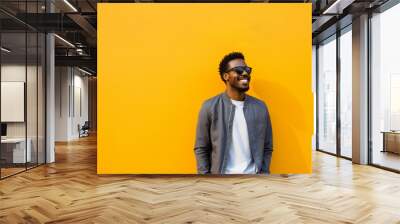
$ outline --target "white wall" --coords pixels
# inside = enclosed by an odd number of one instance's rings
[[[18,81],[25,82],[26,68],[24,63],[24,65],[14,64],[10,64],[6,65],[2,65],[1,68],[1,81]],[[25,123],[23,122],[10,122],[12,123],[7,123],[7,137],[25,137]],[[1,108],[1,110],[5,110],[7,108]],[[29,70],[33,67],[28,67],[28,71]],[[30,72],[27,73],[30,74]]]
[[[75,68],[69,67],[56,67],[55,102],[55,121],[56,125],[55,138],[56,141],[68,141],[79,138],[78,124],[83,125],[88,119],[88,77]]]
[[[78,124],[83,125],[85,121],[88,121],[88,78],[86,75],[85,77],[81,75],[83,73],[76,73],[77,70],[74,70],[75,73],[74,78],[74,93],[75,95],[73,97],[75,101],[72,115],[73,114],[71,135],[75,138],[79,137],[78,129],[77,128]]]
[[[27,70],[28,80],[30,85],[36,86],[36,80],[32,76],[36,76],[36,66],[29,66],[25,67],[25,64],[21,65],[22,64],[5,64],[1,66],[1,81],[4,82],[16,81],[21,82],[26,82],[25,78],[26,74],[26,68]],[[7,122],[7,137],[25,137],[25,130],[26,122]],[[36,108],[36,88],[27,88],[27,106],[30,106]],[[31,108],[28,112],[27,116],[29,124],[28,125],[28,138],[30,133],[34,133],[30,130],[31,126],[35,131],[37,126],[32,125],[31,122],[35,122],[36,125],[37,116],[36,113],[31,113]],[[1,108],[2,110],[6,110],[8,108]],[[35,104],[30,105],[32,101]]]
[[[68,126],[69,108],[69,93],[70,75],[69,68],[65,67],[56,67],[55,70],[55,141],[68,141],[69,124]]]

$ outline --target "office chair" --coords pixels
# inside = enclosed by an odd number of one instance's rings
[[[81,137],[85,137],[89,136],[89,130],[90,128],[89,121],[85,121],[84,125],[80,127],[80,125],[78,125],[79,133],[79,138]]]

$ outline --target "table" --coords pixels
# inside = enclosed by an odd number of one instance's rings
[[[31,148],[32,142],[30,138],[27,138],[26,141],[28,143],[26,149],[26,154],[25,151],[25,138],[8,138],[4,139],[1,139],[1,153],[2,159],[6,159],[6,163],[22,163],[31,162]]]
[[[400,154],[400,132],[398,131],[385,131],[380,133],[383,133],[383,148],[382,152],[390,152],[398,154]]]

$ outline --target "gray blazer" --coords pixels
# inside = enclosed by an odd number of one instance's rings
[[[199,174],[221,174],[227,164],[227,151],[232,141],[232,129],[235,107],[225,92],[209,99],[204,102],[199,113],[194,150],[197,162],[197,169]],[[243,108],[248,130],[251,154],[256,166],[256,173],[269,173],[269,169],[272,153],[272,130],[269,113],[266,104],[262,101],[246,94]]]

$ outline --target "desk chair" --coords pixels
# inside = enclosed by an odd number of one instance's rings
[[[80,127],[80,125],[78,125],[79,137],[79,138],[81,137],[85,137],[89,136],[89,130],[90,128],[89,121],[85,121],[84,125]]]

